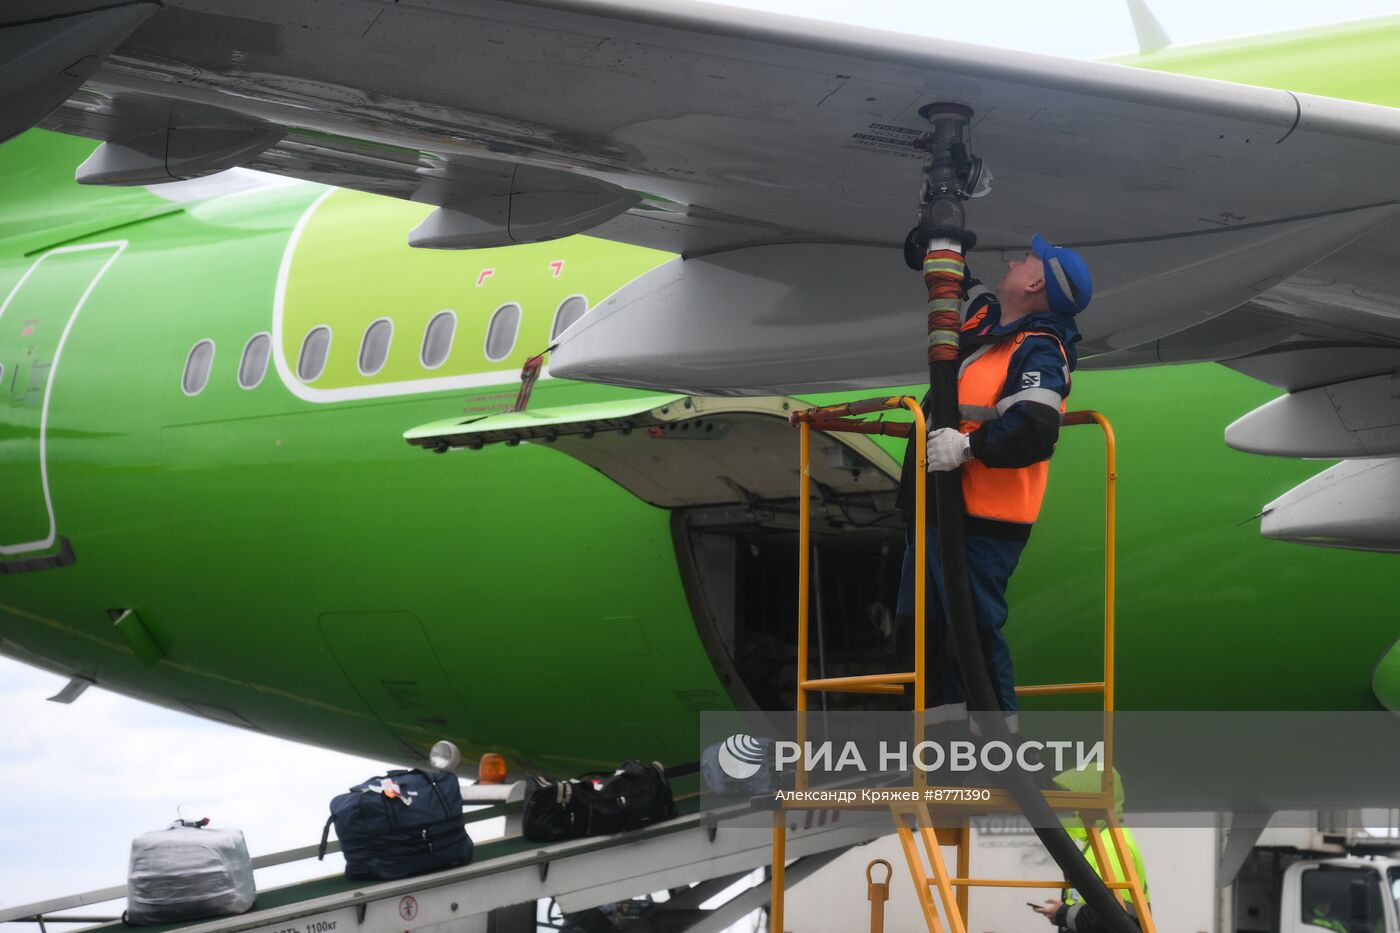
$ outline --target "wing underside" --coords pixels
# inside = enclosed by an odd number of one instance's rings
[[[580,232],[671,250],[685,262],[606,306],[573,331],[551,364],[555,373],[669,389],[737,393],[894,383],[920,371],[920,283],[902,271],[898,249],[916,206],[923,104],[952,100],[975,108],[974,147],[995,171],[994,193],[973,203],[970,218],[982,240],[972,268],[994,266],[1038,231],[1084,248],[1097,273],[1096,301],[1082,317],[1086,354],[1113,366],[1259,351],[1303,319],[1346,332],[1393,334],[1398,301],[1389,260],[1400,235],[1387,225],[1400,201],[1400,115],[1395,109],[1097,63],[1074,62],[685,2],[656,6],[631,0],[407,0],[254,0],[233,7],[210,0],[174,0],[115,21],[93,44],[91,73],[43,120],[46,127],[108,141],[79,174],[92,183],[126,184],[238,165],[439,205],[412,241],[436,247],[492,245]],[[84,0],[67,0],[63,16],[39,18],[26,2],[0,16],[0,38],[116,15]],[[1320,260],[1332,264],[1309,280],[1296,277]]]

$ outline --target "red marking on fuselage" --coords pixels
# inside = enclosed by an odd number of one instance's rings
[[[485,282],[495,274],[495,269],[482,269],[477,277],[476,286],[481,287]]]
[[[550,263],[549,266],[552,271],[554,278],[559,278],[565,265],[565,260],[557,260]]]

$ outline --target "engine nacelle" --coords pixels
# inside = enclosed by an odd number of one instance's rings
[[[234,126],[174,126],[152,133],[103,143],[76,169],[75,178],[78,183],[91,185],[132,186],[156,184],[205,176],[236,167],[256,157],[278,142],[286,133],[281,127]]]
[[[1346,460],[1311,478],[1268,504],[1262,514],[1261,534],[1268,538],[1325,546],[1373,551],[1400,552],[1400,460]]]
[[[1225,430],[1225,441],[1231,448],[1251,453],[1302,458],[1362,458],[1400,455],[1400,377],[1393,373],[1312,388],[1284,395],[1239,418]]]

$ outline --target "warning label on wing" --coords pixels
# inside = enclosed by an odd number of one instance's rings
[[[855,148],[886,153],[906,158],[919,159],[924,158],[924,152],[914,146],[915,142],[923,136],[926,131],[896,125],[873,123],[866,129],[852,134],[850,148]]]

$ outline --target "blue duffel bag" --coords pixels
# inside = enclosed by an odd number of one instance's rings
[[[743,733],[732,735],[723,742],[712,744],[701,751],[700,772],[708,790],[719,795],[747,796],[760,796],[772,794],[778,787],[777,774],[775,768],[775,740],[769,737],[753,737]]]
[[[467,864],[473,855],[473,844],[464,827],[462,802],[459,781],[451,772],[414,770],[395,770],[368,780],[335,797],[330,804],[331,814],[323,831],[319,857],[324,859],[330,828],[333,822],[346,863],[345,876],[352,880],[392,880]]]

